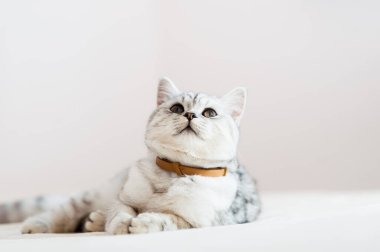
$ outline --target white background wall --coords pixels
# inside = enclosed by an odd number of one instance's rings
[[[249,98],[242,128],[240,158],[256,177],[262,190],[309,189],[355,189],[380,188],[380,28],[379,3],[375,1],[279,1],[193,1],[145,0],[141,1],[37,1],[0,1],[0,200],[32,195],[45,192],[69,192],[95,185],[144,154],[143,135],[145,124],[150,112],[154,108],[155,86],[159,75],[170,76],[180,87],[221,95],[238,84],[249,88]]]

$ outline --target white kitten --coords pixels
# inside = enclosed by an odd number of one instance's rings
[[[244,110],[246,98],[246,90],[238,87],[219,99],[205,94],[179,91],[169,79],[163,78],[159,84],[157,98],[157,107],[149,119],[146,131],[145,141],[150,153],[103,185],[62,200],[53,208],[49,197],[41,197],[33,201],[21,201],[11,204],[0,205],[0,222],[18,221],[36,211],[51,209],[26,219],[22,227],[22,233],[59,232],[73,232],[79,228],[85,231],[106,231],[112,234],[141,233],[238,223],[252,222],[259,214],[259,203],[254,184],[244,168],[238,164],[236,156],[239,133],[238,126]],[[204,173],[203,175],[180,175],[160,168],[155,161],[157,157],[172,164],[191,167]],[[220,169],[214,167],[227,167],[226,176],[211,177],[207,175],[210,170]]]

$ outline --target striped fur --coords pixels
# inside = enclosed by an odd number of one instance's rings
[[[68,196],[53,196],[46,195],[42,196],[38,196],[34,198],[28,199],[18,200],[13,202],[9,202],[0,204],[0,223],[9,223],[20,222],[30,216],[41,213],[41,212],[50,210],[58,205],[62,204],[68,200]]]
[[[0,205],[0,222],[19,222],[27,217],[22,226],[22,233],[38,233],[53,232],[58,233],[73,232],[79,229],[83,231],[106,231],[112,234],[141,233],[243,223],[254,221],[259,214],[260,206],[254,182],[245,169],[236,158],[239,135],[238,127],[244,110],[246,95],[245,89],[237,88],[220,98],[201,93],[181,92],[169,79],[162,79],[159,84],[157,98],[157,107],[148,120],[145,137],[145,143],[149,151],[148,155],[122,171],[109,181],[95,188],[66,197],[38,197],[33,199]],[[156,156],[186,165],[206,168],[213,167],[228,167],[227,176],[214,178],[194,175],[181,177],[161,169],[155,164]],[[175,112],[170,108],[175,104],[179,104],[184,110]],[[207,116],[204,111],[211,108],[216,112],[212,117]],[[184,116],[186,112],[195,114],[191,118]]]

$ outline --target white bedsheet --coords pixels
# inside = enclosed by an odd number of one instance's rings
[[[0,225],[0,252],[17,251],[113,251],[133,251],[137,250],[160,251],[237,251],[338,251],[380,251],[380,191],[355,191],[351,192],[294,192],[262,193],[263,210],[259,220],[250,224],[217,227],[139,235],[110,236],[103,233],[71,234],[48,234],[20,235],[19,230],[20,224]]]

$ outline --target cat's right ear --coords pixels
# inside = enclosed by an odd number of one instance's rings
[[[180,93],[179,89],[175,86],[175,85],[169,78],[165,77],[161,78],[158,85],[157,98],[157,106],[158,106],[165,102],[174,96]]]

